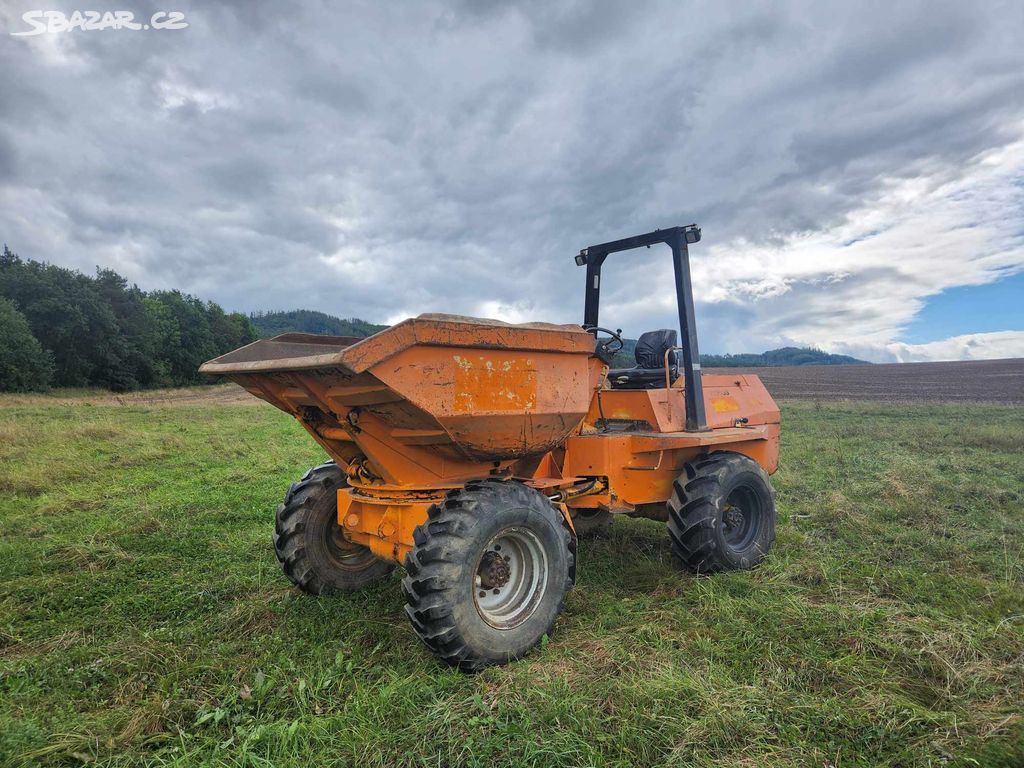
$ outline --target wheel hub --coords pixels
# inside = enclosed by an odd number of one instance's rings
[[[735,488],[728,496],[723,513],[723,528],[724,538],[727,545],[736,549],[742,549],[749,546],[757,535],[760,527],[761,506],[756,493],[748,486],[742,485]]]
[[[373,554],[368,548],[349,541],[345,536],[340,526],[333,524],[328,524],[325,539],[327,555],[332,559],[335,566],[344,570],[357,570],[365,567],[367,563],[371,563],[376,559]]]
[[[485,553],[482,559],[478,572],[481,587],[485,589],[499,589],[507,584],[511,575],[511,570],[507,561],[508,557],[503,557],[499,552],[492,550]]]
[[[510,629],[527,620],[540,604],[546,590],[548,575],[548,558],[540,539],[529,529],[517,526],[503,530],[490,540],[479,559],[473,586],[474,600],[481,618],[496,629]]]
[[[725,512],[723,516],[726,527],[731,529],[739,527],[743,524],[744,517],[741,511],[736,506],[730,506]]]

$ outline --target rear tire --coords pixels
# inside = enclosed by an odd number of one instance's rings
[[[383,578],[393,569],[394,564],[376,557],[368,548],[345,539],[337,520],[337,490],[347,485],[344,474],[333,461],[309,469],[299,482],[292,484],[282,504],[277,508],[273,540],[275,553],[287,578],[303,592],[316,595],[357,590]]]
[[[775,539],[776,514],[773,491],[766,473],[755,461],[744,455],[721,451],[686,464],[684,473],[674,482],[672,495],[668,502],[668,528],[672,552],[686,567],[697,572],[708,572],[750,569],[759,564],[767,554]]]
[[[521,658],[553,630],[575,576],[575,541],[562,516],[542,493],[514,481],[485,480],[468,483],[464,488],[449,492],[443,501],[430,507],[428,520],[414,531],[415,546],[404,561],[407,572],[403,587],[407,601],[406,610],[415,632],[428,648],[445,663],[469,672]]]
[[[598,536],[607,533],[613,522],[613,515],[606,510],[596,509],[581,509],[571,509],[571,518],[575,532],[579,538]]]

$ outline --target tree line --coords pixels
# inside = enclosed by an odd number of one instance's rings
[[[0,256],[0,391],[25,391],[61,387],[102,387],[117,391],[192,384],[202,381],[197,371],[200,363],[257,339],[257,331],[247,315],[226,312],[218,305],[175,290],[144,292],[111,269],[97,268],[96,276],[20,257],[5,245]]]
[[[759,353],[717,354],[700,353],[700,364],[705,368],[740,368],[815,365],[865,364],[868,362],[849,356],[829,353],[813,348],[784,347]],[[628,368],[635,365],[635,355],[636,339],[624,339],[623,349],[616,354],[611,368]]]
[[[296,332],[344,336],[367,337],[385,329],[389,326],[375,324],[356,318],[344,319],[318,311],[306,310],[293,310],[291,311],[267,311],[251,312],[249,316],[261,337],[268,337],[289,332]]]
[[[716,355],[701,355],[702,365],[706,367],[767,367],[813,365],[832,365],[867,364],[867,362],[850,356],[825,352],[816,348],[800,347],[784,347],[760,353],[747,353]]]

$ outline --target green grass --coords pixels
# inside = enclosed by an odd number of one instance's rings
[[[892,766],[1024,765],[1024,410],[1011,407],[785,403],[781,471],[775,476],[780,514],[778,546],[758,571],[696,578],[673,568],[662,524],[619,519],[608,538],[582,543],[579,579],[553,638],[524,661],[469,677],[443,668],[418,644],[402,613],[398,572],[378,587],[357,595],[313,598],[296,594],[280,575],[270,545],[273,507],[289,483],[322,456],[298,425],[268,406],[59,400],[0,401],[0,765],[334,765]]]

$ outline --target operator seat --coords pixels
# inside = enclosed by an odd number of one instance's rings
[[[676,330],[666,329],[644,332],[637,341],[634,354],[637,365],[631,368],[611,369],[607,375],[611,388],[620,389],[649,389],[665,387],[665,355],[668,350],[678,345]],[[678,374],[676,352],[669,352],[670,381],[674,381]]]

